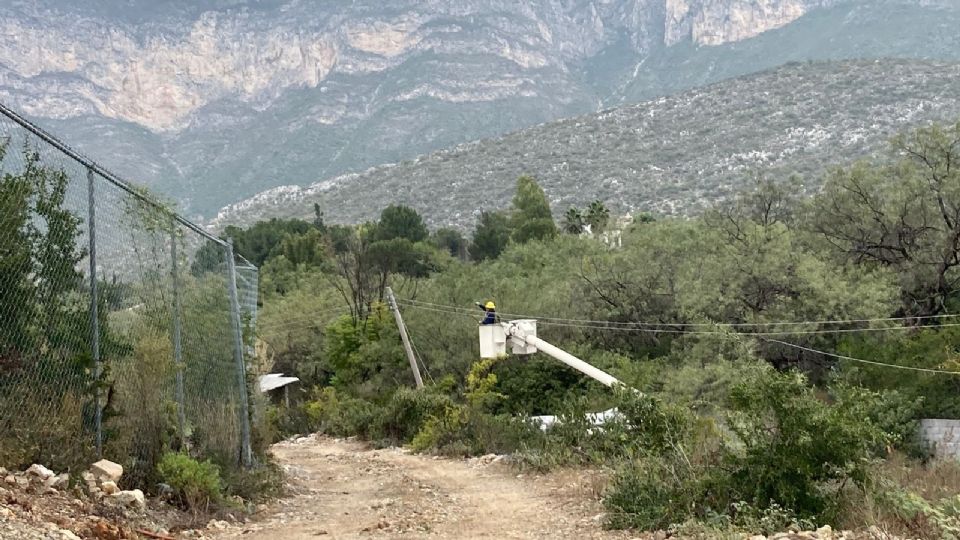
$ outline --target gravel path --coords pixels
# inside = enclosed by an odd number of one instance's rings
[[[410,454],[400,449],[372,450],[359,443],[323,438],[309,437],[274,446],[275,455],[288,471],[293,495],[266,508],[250,523],[231,527],[213,535],[219,539],[243,538],[250,540],[285,539],[431,538],[446,539],[496,538],[501,539],[553,539],[560,538],[611,539],[630,538],[625,533],[602,530],[599,508],[595,494],[595,480],[585,473],[545,476],[520,476],[509,467],[488,458],[465,460],[440,459]]]

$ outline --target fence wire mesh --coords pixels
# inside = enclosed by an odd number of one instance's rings
[[[60,471],[80,471],[101,455],[125,466],[125,484],[151,485],[161,453],[174,449],[213,460],[225,468],[250,464],[250,445],[245,358],[252,349],[250,328],[256,320],[258,270],[244,260],[232,261],[230,247],[23,120],[20,116],[0,103],[0,465],[18,469],[39,462]]]

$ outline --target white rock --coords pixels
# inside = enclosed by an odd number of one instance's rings
[[[100,479],[113,481],[115,483],[119,481],[123,474],[123,467],[116,463],[106,460],[101,460],[91,465],[91,472]]]
[[[6,468],[2,467],[0,467],[0,476],[5,476],[8,474],[8,470]]]
[[[67,530],[60,530],[59,532],[63,540],[81,540],[78,536],[71,531]]]
[[[56,476],[55,473],[42,465],[34,464],[25,472],[29,475],[39,479],[42,481],[46,481],[48,479]]]
[[[226,521],[218,520],[211,520],[207,526],[208,529],[223,530],[228,529],[229,525]]]
[[[4,480],[7,484],[11,485],[15,485],[17,484],[16,477],[13,475],[7,475]]]
[[[120,491],[118,487],[115,482],[111,481],[104,481],[100,486],[101,490],[108,495],[112,495]]]
[[[63,489],[69,487],[70,480],[70,476],[67,472],[54,477],[52,484],[51,482],[49,486],[59,489]]]
[[[825,525],[817,529],[816,532],[817,538],[821,540],[831,540],[835,537],[831,526],[829,525]]]
[[[111,495],[112,499],[124,506],[144,510],[146,506],[145,496],[141,490],[136,489],[129,491],[121,491]]]

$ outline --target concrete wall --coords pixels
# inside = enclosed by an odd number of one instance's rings
[[[921,440],[930,446],[931,450],[936,457],[945,458],[960,458],[960,420],[934,419],[926,419],[921,420],[920,431]]]

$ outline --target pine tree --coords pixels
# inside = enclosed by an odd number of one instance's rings
[[[512,240],[518,243],[524,243],[531,240],[541,240],[555,237],[559,233],[553,220],[548,201],[543,190],[531,176],[522,176],[518,179],[516,192],[512,201],[513,211],[511,218]]]

